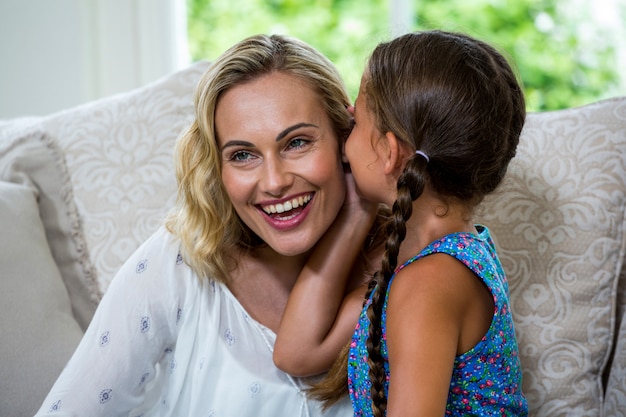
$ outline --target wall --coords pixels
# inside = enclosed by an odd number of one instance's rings
[[[0,8],[0,118],[34,115],[44,115],[95,99],[141,86],[188,64],[186,37],[185,0],[1,0]]]

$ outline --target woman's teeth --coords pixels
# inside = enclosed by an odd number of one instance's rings
[[[308,203],[311,199],[311,194],[299,197],[282,203],[264,206],[262,206],[263,211],[267,214],[278,214],[290,211],[291,210],[303,206]]]

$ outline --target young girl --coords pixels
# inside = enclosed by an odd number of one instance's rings
[[[368,61],[354,109],[355,126],[344,148],[360,195],[367,200],[392,207],[381,270],[375,275],[348,350],[343,350],[343,369],[331,371],[326,379],[312,389],[314,395],[331,403],[340,396],[347,379],[355,416],[527,416],[527,403],[520,387],[522,377],[515,334],[508,299],[508,284],[487,227],[472,223],[472,213],[481,200],[499,185],[515,152],[526,115],[523,94],[508,63],[493,47],[464,35],[437,31],[407,34],[377,47]],[[302,343],[307,332],[323,334],[318,343],[323,346],[327,338],[339,339],[337,327],[330,318],[323,328],[307,328],[311,309],[349,314],[355,302],[336,303],[336,297],[312,307],[305,299],[324,300],[331,290],[327,287],[310,285],[306,294],[296,282],[282,321],[274,353],[276,363],[291,373],[303,374],[321,372],[316,363],[319,345]]]

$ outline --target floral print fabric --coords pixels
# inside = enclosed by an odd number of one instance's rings
[[[522,375],[513,323],[508,301],[508,286],[504,272],[495,251],[495,246],[486,227],[477,225],[478,235],[467,233],[453,233],[433,242],[418,254],[396,269],[396,273],[411,263],[425,256],[435,253],[445,253],[458,259],[482,279],[492,293],[495,306],[493,319],[489,329],[481,341],[469,351],[456,357],[446,407],[446,416],[524,416],[528,414],[527,403],[521,389]],[[366,314],[367,308],[371,302],[371,296],[361,314],[350,347],[348,370],[350,396],[356,416],[372,416],[369,374],[366,343],[370,324]],[[395,273],[389,284],[382,314],[382,330],[383,338],[381,347],[387,379],[384,388],[387,395],[389,377],[388,356],[386,341],[386,321],[387,299]]]

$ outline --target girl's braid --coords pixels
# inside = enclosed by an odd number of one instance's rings
[[[398,256],[400,245],[406,236],[406,222],[412,214],[412,204],[423,192],[425,181],[422,171],[426,169],[426,161],[420,156],[411,158],[397,182],[398,195],[397,200],[393,203],[391,218],[387,226],[388,238],[386,242],[386,249],[383,257],[381,270],[377,272],[374,278],[376,286],[373,290],[372,301],[367,311],[367,315],[370,322],[369,333],[367,341],[369,375],[371,382],[371,392],[373,413],[375,417],[384,417],[386,409],[387,399],[384,390],[386,376],[383,357],[381,353],[382,329],[382,312],[388,285],[398,263]]]

